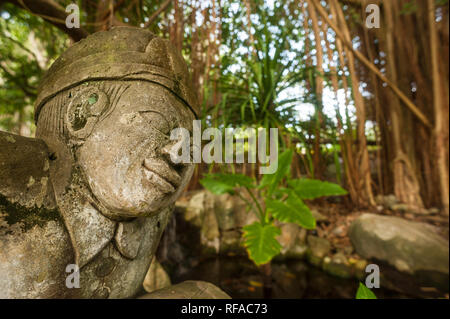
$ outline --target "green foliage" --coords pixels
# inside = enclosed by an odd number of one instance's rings
[[[333,183],[312,179],[297,179],[289,181],[289,185],[293,188],[296,194],[302,199],[313,199],[321,197],[330,196],[337,196],[346,195],[347,191],[342,188],[338,185]]]
[[[54,27],[28,12],[10,4],[5,4],[0,9],[0,128],[19,133],[21,126],[25,125],[31,128],[33,121],[33,105],[36,97],[38,84],[44,72],[49,66],[62,52],[67,46],[67,36]]]
[[[216,194],[220,195],[226,193],[232,193],[234,189],[234,186],[230,185],[225,182],[221,181],[219,176],[215,175],[217,176],[208,176],[200,180],[200,184],[207,189],[213,193]]]
[[[417,10],[417,5],[416,0],[413,0],[404,4],[401,10],[401,14],[403,14],[407,15],[415,13]]]
[[[256,265],[264,264],[268,262],[275,256],[280,253],[281,247],[280,243],[276,240],[276,236],[280,235],[280,229],[271,224],[266,224],[264,225],[259,222],[254,223],[243,228],[244,232],[244,237],[245,241],[244,244],[248,251],[250,258],[254,261]]]
[[[316,226],[316,222],[310,210],[302,200],[293,192],[289,192],[289,195],[286,201],[277,200],[273,200],[269,199],[266,203],[269,211],[276,219],[282,222],[298,224],[300,226],[307,229],[314,229]]]
[[[232,193],[236,187],[240,187],[253,188],[254,184],[252,178],[242,174],[226,174],[216,173],[214,174],[208,174],[200,181],[201,185],[215,194]]]
[[[258,217],[260,222],[244,227],[244,244],[251,259],[258,265],[267,263],[280,252],[281,246],[275,237],[281,233],[275,225],[275,221],[294,223],[306,229],[312,229],[316,228],[316,222],[310,210],[303,200],[326,196],[345,195],[346,191],[336,184],[316,180],[302,179],[290,179],[289,173],[294,151],[288,149],[278,156],[278,168],[275,173],[265,175],[258,184],[257,180],[241,174],[208,174],[200,182],[204,187],[213,193],[218,194],[228,193],[240,196]],[[249,194],[251,202],[242,195],[238,188],[244,189]]]
[[[356,299],[377,299],[374,293],[368,288],[363,284],[360,281],[359,287],[356,294]]]
[[[220,58],[221,70],[219,86],[222,93],[222,105],[213,112],[213,116],[220,117],[220,121],[225,126],[229,123],[240,126],[265,127],[277,127],[282,128],[291,123],[296,123],[296,112],[294,108],[303,98],[300,92],[294,95],[288,91],[294,86],[307,79],[307,74],[305,66],[302,62],[304,55],[303,49],[295,45],[303,40],[303,36],[299,31],[301,27],[301,21],[289,19],[286,10],[281,3],[275,3],[273,8],[265,1],[258,1],[252,4],[252,19],[257,19],[259,23],[252,23],[251,38],[242,38],[242,30],[249,24],[244,2],[233,0],[226,3],[222,9],[223,19],[222,29],[223,53]]]
[[[293,150],[288,149],[280,155],[278,159],[278,166],[277,171],[273,174],[265,174],[261,180],[259,187],[260,188],[268,187],[267,194],[269,198],[284,177],[289,174],[293,155]]]

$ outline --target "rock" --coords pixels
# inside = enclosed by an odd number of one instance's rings
[[[287,224],[281,224],[280,227],[281,234],[277,238],[277,239],[282,246],[282,252],[287,250],[294,245],[295,245],[297,238],[298,233],[299,233],[301,228],[298,225],[290,223],[285,223]]]
[[[202,254],[212,255],[231,252],[236,253],[245,252],[241,244],[242,240],[241,233],[237,230],[257,220],[255,214],[247,210],[245,203],[238,197],[227,194],[217,195],[205,190],[197,192],[188,203],[180,204],[184,209],[178,210],[186,223],[199,228],[200,234],[200,241]]]
[[[167,287],[171,285],[170,277],[164,269],[154,257],[145,277],[143,284],[144,289],[149,293],[154,291],[160,289]]]
[[[210,283],[202,281],[186,281],[181,283],[155,291],[140,297],[139,299],[231,299],[229,295],[216,286]]]
[[[345,246],[342,250],[342,252],[346,255],[350,255],[352,254],[354,250],[352,246]]]
[[[391,194],[389,195],[383,196],[382,203],[385,207],[390,208],[396,204],[398,203],[398,201],[395,195]]]
[[[363,214],[354,221],[351,226],[349,232],[350,238],[357,253],[366,258],[373,258],[389,264],[396,268],[399,271],[420,277],[424,284],[444,286],[448,287],[449,275],[449,242],[439,236],[436,228],[426,224],[408,221],[397,217],[386,216],[382,216],[371,214]]]
[[[220,253],[223,254],[231,253],[235,254],[244,253],[245,250],[242,244],[242,236],[240,232],[236,230],[228,230],[230,231],[226,231],[222,232],[222,234],[220,238]]]
[[[306,253],[307,247],[305,244],[306,230],[295,224],[289,223],[280,223],[279,227],[281,231],[281,235],[277,237],[278,242],[282,245],[281,254],[277,256],[277,260],[292,259],[303,259]]]
[[[220,244],[220,237],[219,224],[216,212],[215,212],[217,196],[208,191],[202,190],[193,195],[188,203],[184,212],[182,212],[185,221],[200,229],[200,241],[202,248],[203,254],[216,254],[219,252]]]
[[[180,213],[185,213],[189,204],[189,202],[178,200],[177,200],[175,204],[174,211],[176,211]]]
[[[220,247],[220,235],[219,228],[216,216],[212,209],[207,209],[204,216],[201,229],[201,243],[206,249],[205,253],[209,253],[218,254]]]
[[[312,208],[311,212],[317,223],[318,222],[327,222],[328,220],[328,218],[324,215],[319,212],[317,211],[319,210],[313,209]]]
[[[431,211],[427,209],[423,208],[417,208],[413,209],[410,209],[411,213],[412,213],[416,215],[430,215],[431,213]]]
[[[195,225],[201,228],[203,216],[201,215],[204,213],[205,209],[204,204],[205,206],[205,201],[206,193],[205,191],[201,191],[192,196],[186,208],[185,213],[185,219]]]
[[[432,215],[438,214],[440,213],[440,209],[433,207],[429,209],[428,210],[429,214]]]
[[[332,234],[338,237],[342,237],[346,235],[345,227],[342,225],[337,227],[332,230]]]
[[[331,247],[330,242],[326,239],[315,236],[309,235],[307,238],[308,247],[306,255],[309,262],[314,265],[316,266],[320,266],[322,262],[322,260],[330,251]]]
[[[303,259],[306,255],[306,254],[308,247],[304,244],[298,243],[284,253],[283,256],[286,259]]]
[[[343,278],[350,278],[352,273],[350,264],[344,254],[340,253],[336,253],[336,254],[331,257],[331,258],[327,256],[323,259],[323,263],[322,266],[323,270],[331,274],[332,275]]]
[[[394,204],[390,206],[390,209],[394,211],[399,211],[403,212],[408,211],[409,206],[405,204],[399,203],[395,204]]]
[[[234,210],[234,203],[233,199],[234,199],[231,195],[227,194],[222,194],[224,195],[219,195],[214,197],[214,208],[218,222],[219,230],[224,231],[234,229],[236,226]]]
[[[366,267],[368,264],[369,263],[365,260],[361,259],[357,259],[349,258],[349,262],[353,269],[353,271],[352,271],[354,275],[357,279],[362,280],[365,278],[366,278],[367,274],[365,271]]]

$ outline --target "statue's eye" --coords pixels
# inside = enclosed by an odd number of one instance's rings
[[[77,131],[85,127],[87,120],[89,116],[89,112],[86,104],[84,103],[78,103],[72,107],[72,111],[69,115],[69,120],[71,124],[74,131]]]
[[[92,105],[96,103],[97,102],[99,97],[98,98],[98,94],[94,93],[93,93],[89,96],[88,101],[89,105]]]
[[[67,108],[66,115],[67,126],[70,133],[79,138],[86,138],[91,132],[93,127],[109,104],[109,100],[106,93],[95,87],[86,87],[88,88],[81,89],[71,100]]]
[[[139,113],[141,116],[148,123],[154,128],[161,132],[162,133],[167,135],[170,131],[170,125],[166,119],[163,115],[157,112],[153,111],[140,111]]]

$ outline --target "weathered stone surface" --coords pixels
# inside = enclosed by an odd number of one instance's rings
[[[352,271],[351,266],[348,261],[345,255],[341,253],[337,253],[331,257],[326,257],[324,258],[322,266],[323,270],[335,276],[343,278],[350,278],[352,275]]]
[[[170,140],[170,130],[180,127],[192,130],[192,121],[198,106],[189,85],[187,67],[181,56],[167,41],[158,38],[148,31],[130,27],[121,27],[94,34],[70,47],[53,65],[43,78],[35,105],[36,139],[28,139],[0,131],[0,298],[116,298],[133,297],[141,290],[143,281],[175,202],[189,181],[193,171],[193,164],[172,164],[170,157],[175,141]],[[80,288],[66,288],[67,264],[77,264],[80,269]]]
[[[305,242],[306,230],[295,224],[289,223],[280,225],[281,235],[277,238],[282,247],[281,253],[278,258],[291,259],[301,259],[305,257],[307,249]]]
[[[243,240],[241,232],[237,230],[227,230],[229,231],[224,231],[221,233],[220,242],[220,252],[221,254],[225,254],[230,253],[235,254],[242,250],[243,250]]]
[[[205,209],[201,230],[201,241],[206,250],[211,250],[212,253],[218,253],[220,248],[220,236],[219,227],[216,216],[213,209]]]
[[[209,204],[205,204],[205,200],[209,202],[211,201],[207,198],[208,194],[206,191],[202,191],[195,194],[190,200],[187,206],[184,214],[186,221],[187,221],[198,227],[202,227],[203,217],[206,209],[205,206]]]
[[[325,256],[327,256],[330,251],[331,247],[331,246],[330,242],[326,239],[315,236],[309,235],[307,238],[308,247],[307,254],[307,258],[310,263],[316,266],[321,266],[322,261]]]
[[[4,132],[0,132],[0,194],[12,204],[19,205],[24,208],[31,208],[35,207],[38,209],[44,207],[50,210],[55,208],[56,204],[52,186],[49,180],[50,174],[49,170],[50,166],[49,152],[46,143],[39,139],[28,138]]]
[[[169,276],[164,269],[154,257],[152,261],[144,280],[143,285],[146,292],[150,293],[157,290],[171,286],[171,281]]]
[[[232,299],[228,295],[219,288],[213,284],[201,281],[186,281],[179,284],[174,285],[166,288],[155,291],[152,293],[140,297],[140,299]]]
[[[242,237],[238,230],[244,226],[254,222],[257,218],[253,213],[248,211],[246,205],[240,198],[226,194],[222,195],[215,195],[208,191],[202,190],[193,195],[184,209],[182,213],[185,221],[199,228],[203,254],[212,254],[234,252],[243,252]]]
[[[448,288],[449,262],[449,243],[437,234],[437,230],[432,226],[425,224],[408,221],[400,218],[388,216],[382,216],[371,214],[363,214],[353,222],[350,228],[349,233],[352,242],[358,254],[366,258],[373,258],[387,263],[393,266],[400,271],[419,276],[424,278],[424,283],[432,283],[446,282]]]
[[[366,267],[367,267],[368,263],[366,260],[362,259],[357,259],[349,258],[349,262],[352,267],[352,270],[353,274],[357,279],[362,280],[365,278],[366,278],[367,274],[365,271]]]
[[[395,195],[391,194],[389,195],[377,195],[376,197],[376,201],[378,205],[381,205],[385,207],[391,209],[394,205],[398,204],[398,201]]]

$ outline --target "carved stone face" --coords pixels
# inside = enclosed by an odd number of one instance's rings
[[[115,105],[98,119],[77,151],[78,162],[86,174],[87,181],[94,195],[111,213],[113,217],[127,217],[148,216],[162,208],[166,207],[175,201],[192,176],[193,165],[179,164],[175,165],[171,162],[169,153],[175,141],[170,141],[170,133],[173,128],[182,127],[192,131],[193,113],[175,95],[165,88],[159,85],[144,81],[122,81],[125,88],[117,99]],[[93,104],[103,97],[94,96]]]

